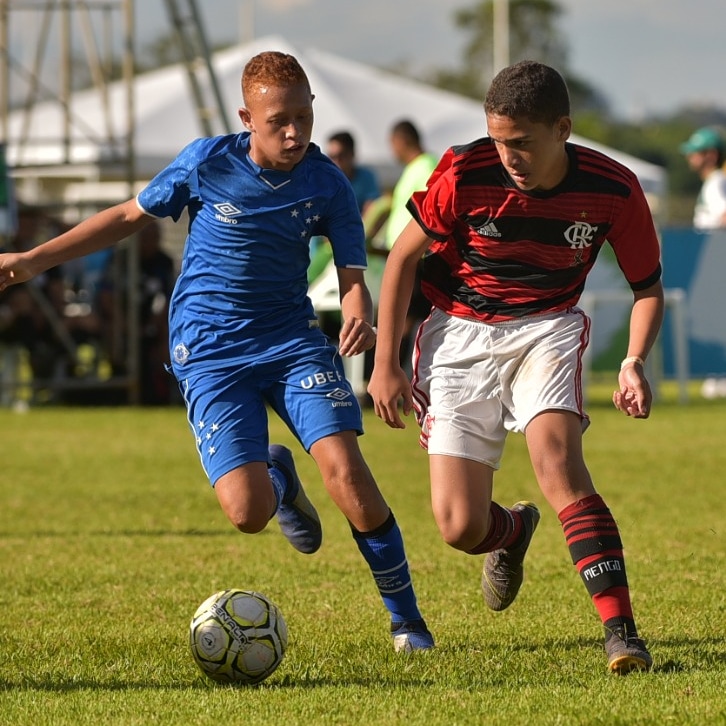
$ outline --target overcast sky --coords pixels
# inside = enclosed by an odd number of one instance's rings
[[[648,112],[671,112],[681,105],[695,103],[726,105],[726,3],[722,0],[557,0],[564,11],[560,26],[569,44],[571,68],[607,96],[616,114],[633,119]],[[243,40],[278,33],[300,48],[315,47],[358,61],[384,65],[405,61],[413,68],[456,67],[466,37],[454,27],[452,18],[455,9],[474,5],[471,0],[259,0],[201,0],[197,4],[203,14],[206,31],[213,40]],[[144,0],[136,3],[141,39],[152,37],[168,28],[163,0]]]

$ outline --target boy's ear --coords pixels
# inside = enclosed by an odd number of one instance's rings
[[[249,110],[241,106],[238,110],[238,115],[243,124],[247,129],[251,131],[253,126],[252,122],[252,118]]]
[[[564,142],[568,140],[570,136],[572,129],[572,122],[571,117],[565,116],[560,118],[558,125],[559,140]]]

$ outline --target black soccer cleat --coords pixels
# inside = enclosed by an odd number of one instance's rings
[[[619,675],[625,675],[634,670],[647,671],[652,667],[652,657],[648,651],[645,643],[641,638],[629,636],[624,629],[617,628],[609,632],[604,645],[608,658],[608,668],[610,672]]]
[[[503,548],[487,553],[484,563],[481,582],[483,597],[487,606],[494,611],[502,611],[511,605],[518,593],[523,581],[523,561],[535,530],[540,520],[540,512],[533,502],[523,501],[513,505],[512,510],[520,513],[523,518],[525,537],[523,543],[515,548],[509,549]]]

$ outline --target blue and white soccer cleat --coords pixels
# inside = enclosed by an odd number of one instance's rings
[[[400,622],[392,622],[391,627],[391,634],[393,639],[394,651],[406,653],[423,650],[428,650],[434,648],[434,640],[423,619]]]
[[[272,466],[281,471],[288,481],[288,487],[286,497],[280,503],[276,514],[281,531],[295,549],[304,554],[312,554],[320,548],[322,541],[322,526],[317,512],[305,493],[301,482],[296,472],[292,452],[286,447],[282,445],[272,444],[268,450]]]

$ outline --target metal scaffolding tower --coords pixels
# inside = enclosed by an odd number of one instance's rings
[[[165,0],[168,16],[174,30],[188,76],[192,95],[195,103],[202,133],[207,136],[231,132],[223,100],[212,64],[210,48],[195,0]]]
[[[48,141],[61,141],[66,154],[60,163],[73,164],[71,153],[73,132],[98,142],[97,133],[89,129],[82,118],[74,114],[72,100],[74,75],[86,73],[98,95],[104,114],[105,136],[102,140],[113,150],[119,161],[126,162],[128,181],[134,180],[133,150],[134,0],[0,0],[0,139],[16,147],[16,167],[22,167],[32,112],[42,102],[55,102],[62,111],[62,122],[59,129],[47,129]],[[120,135],[115,132],[116,123],[109,105],[109,87],[119,51],[119,38],[121,77],[126,87],[126,134]],[[24,110],[25,120],[20,135],[13,139],[9,138],[8,118],[11,108]],[[83,55],[78,54],[78,38],[83,46]]]
[[[70,211],[70,203],[61,200],[58,188],[63,184],[107,180],[126,182],[118,202],[135,195],[138,183],[135,147],[134,66],[135,11],[134,0],[0,0],[0,147],[12,151],[12,174],[26,201],[44,209],[62,213]],[[231,131],[212,63],[210,48],[195,0],[164,0],[169,27],[174,36],[187,76],[202,135],[214,135]],[[105,380],[106,385],[126,390],[129,403],[138,403],[140,337],[139,314],[139,261],[136,243],[124,244],[124,255],[114,255],[114,288],[126,290],[126,303],[117,295],[114,318],[126,321],[113,330],[111,349],[120,353],[123,372]],[[59,316],[37,289],[28,287],[71,361],[76,359],[77,349]],[[94,89],[103,121],[92,128],[73,105],[79,77]],[[52,103],[58,110],[59,122],[43,126],[40,135],[33,123],[35,110]],[[123,84],[124,111],[120,117],[118,99],[112,109],[110,84]],[[103,148],[103,153],[91,167],[82,161],[84,148]],[[77,203],[73,210],[77,219],[94,211],[94,203],[86,201],[84,207]],[[3,373],[0,382],[0,393],[15,383]],[[49,383],[56,387],[75,387],[77,382],[69,380]],[[50,162],[41,151],[50,147],[59,150]],[[9,120],[12,113],[15,120],[12,129]],[[108,204],[97,200],[95,208]]]
[[[134,144],[134,0],[0,0],[0,144],[13,151],[12,170],[17,185],[25,193],[27,205],[58,213],[60,203],[39,181],[65,178],[82,179],[88,172],[75,171],[74,145],[79,139],[103,145],[108,151],[110,162],[120,169],[127,188],[127,198],[132,197],[136,179]],[[104,381],[106,387],[127,388],[129,402],[135,402],[138,388],[138,311],[135,296],[129,293],[125,311],[118,311],[126,322],[125,330],[113,330],[114,344],[125,351],[126,375]],[[75,112],[72,99],[74,77],[80,75],[88,79],[97,93],[104,116],[102,139],[97,129],[90,129],[82,117]],[[73,365],[77,363],[77,348],[56,310],[35,286],[28,283],[27,287]],[[52,104],[59,110],[61,121],[57,126],[43,129],[44,139],[29,140],[34,111],[42,104]],[[125,90],[125,131],[116,131],[119,119],[114,117],[109,102],[109,85],[118,81],[118,65]],[[137,245],[129,244],[125,267],[115,271],[129,291],[136,290],[138,279]],[[63,151],[55,163],[39,165],[33,145],[51,145]],[[80,383],[71,379],[33,382],[50,387],[77,387]],[[10,130],[10,113],[22,113],[22,122]],[[3,388],[18,384],[3,370]],[[3,246],[12,245],[13,239],[3,240]]]

